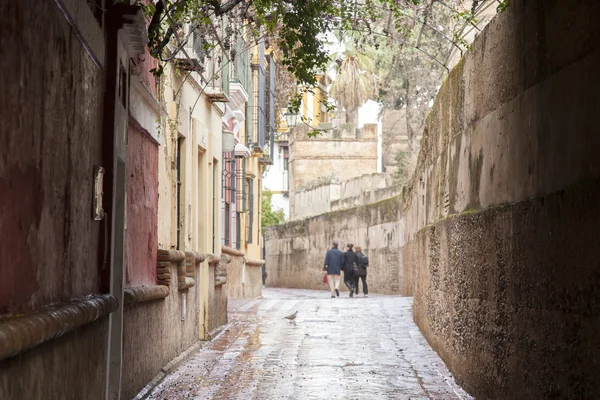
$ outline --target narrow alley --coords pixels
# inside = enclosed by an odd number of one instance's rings
[[[0,310],[0,400],[163,400],[196,399],[248,400],[359,399],[600,400],[600,131],[596,117],[600,114],[600,0],[327,0],[0,0],[0,8]],[[347,295],[360,286],[370,297]],[[340,298],[330,298],[339,282]]]
[[[343,293],[339,299],[331,299],[325,291],[282,289],[264,289],[264,298],[233,300],[229,302],[230,323],[224,331],[166,377],[152,392],[149,399],[359,399],[462,399],[471,398],[457,385],[441,359],[429,346],[412,320],[411,308],[412,297],[376,295],[368,298],[347,298]],[[297,310],[297,317],[293,322],[283,318]]]

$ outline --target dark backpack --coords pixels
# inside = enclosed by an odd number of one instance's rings
[[[363,254],[359,258],[359,263],[363,268],[367,268],[369,263],[368,258],[367,256]]]

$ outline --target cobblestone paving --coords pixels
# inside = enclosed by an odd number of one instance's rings
[[[473,399],[454,382],[443,362],[429,346],[413,322],[411,314],[411,298],[394,296],[348,297],[330,298],[328,291],[265,289],[263,300],[229,300],[229,326],[223,333],[180,366],[152,391],[149,399],[290,399]],[[299,310],[296,321],[289,321],[283,317]]]

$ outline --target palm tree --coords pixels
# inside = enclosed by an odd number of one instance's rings
[[[346,122],[351,123],[357,122],[358,113],[357,115],[358,108],[364,104],[370,99],[377,99],[377,91],[376,78],[373,73],[374,65],[370,58],[364,53],[352,51],[346,51],[343,58],[337,60],[336,76],[330,88],[330,95],[345,109],[346,115]]]

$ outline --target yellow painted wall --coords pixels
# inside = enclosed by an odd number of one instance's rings
[[[166,84],[164,88],[164,99],[169,121],[164,114],[159,156],[158,246],[164,249],[174,249],[177,245],[177,139],[183,137],[181,161],[181,187],[180,218],[181,224],[180,251],[192,251],[208,254],[221,253],[221,179],[222,153],[221,112],[218,107],[200,94],[200,90],[193,77],[188,78],[181,88],[182,76],[167,65],[166,70]],[[209,265],[204,261],[200,266],[200,275],[197,284],[199,292],[200,334],[203,339],[207,333],[205,327],[205,318],[209,305]],[[173,94],[179,91],[176,102]],[[215,179],[213,184],[213,168]]]

